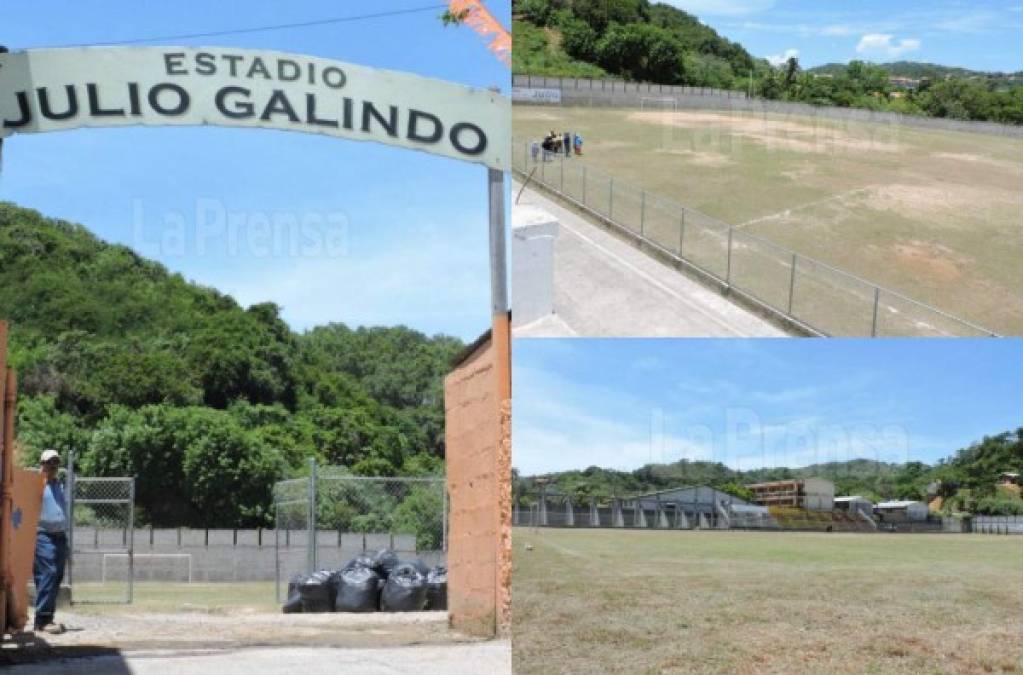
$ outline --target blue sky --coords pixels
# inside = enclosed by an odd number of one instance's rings
[[[125,128],[17,136],[5,141],[0,198],[80,223],[105,240],[126,244],[193,280],[234,295],[244,305],[270,300],[282,305],[284,318],[297,330],[334,320],[354,325],[408,325],[431,334],[441,332],[472,340],[490,325],[486,170],[479,166],[395,148],[278,131],[214,128]],[[5,4],[3,44],[12,49],[99,43],[155,36],[223,30],[446,4],[389,0],[367,3],[294,0],[288,3],[261,1],[146,3],[110,0],[99,4],[64,0]],[[186,46],[228,46],[289,51],[509,91],[510,74],[468,27],[442,27],[440,8],[384,19],[221,37],[169,41]],[[311,250],[289,244],[288,223],[312,217],[323,224],[322,246]],[[485,3],[502,23],[510,25],[510,0]],[[268,231],[285,233],[268,243],[247,233]],[[235,228],[213,226],[234,216]]]
[[[525,475],[598,466],[629,471],[649,462],[674,462],[683,458],[719,461],[742,470],[763,466],[797,466],[862,457],[895,462],[911,460],[932,463],[985,436],[1023,427],[1023,408],[1019,384],[1023,376],[1023,346],[1018,340],[884,340],[588,339],[544,340],[516,340],[513,351],[513,465]]]
[[[741,43],[757,57],[782,58],[795,54],[805,67],[859,59],[876,62],[907,60],[923,61],[982,70],[1023,71],[1023,56],[1019,48],[1018,37],[1023,29],[1023,0],[707,0],[666,0],[670,4],[691,12],[726,36]]]

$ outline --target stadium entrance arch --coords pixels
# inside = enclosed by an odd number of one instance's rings
[[[446,384],[446,425],[457,432],[447,443],[449,465],[461,467],[448,473],[452,529],[462,521],[475,523],[463,533],[451,531],[449,559],[451,590],[449,601],[452,623],[471,632],[490,634],[507,624],[506,574],[510,560],[510,461],[508,441],[511,381],[504,195],[504,172],[510,169],[510,100],[496,92],[414,75],[291,53],[231,48],[153,47],[86,47],[0,52],[0,140],[15,135],[101,127],[207,125],[272,129],[318,134],[343,140],[376,142],[480,165],[486,169],[489,212],[492,329],[455,365],[456,371]],[[486,550],[495,565],[485,574],[469,569]],[[466,415],[466,401],[477,401],[472,415]],[[480,475],[490,477],[481,493]]]

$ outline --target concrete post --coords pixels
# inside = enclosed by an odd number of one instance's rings
[[[574,519],[574,508],[570,498],[565,498],[565,525],[569,527],[574,527],[575,524]]]
[[[617,528],[623,528],[625,525],[621,502],[618,498],[614,498],[612,502],[612,527]]]
[[[600,527],[599,514],[597,504],[595,499],[591,499],[590,504],[590,527]]]
[[[513,320],[518,325],[525,325],[554,314],[554,248],[560,225],[556,218],[547,212],[532,205],[519,205],[513,211],[512,242],[512,274],[515,291],[513,299]]]

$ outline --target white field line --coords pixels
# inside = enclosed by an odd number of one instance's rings
[[[870,186],[856,189],[786,209],[777,213],[767,215],[743,222],[735,227],[741,228],[762,222],[788,217],[794,212],[803,210],[831,202],[844,200],[849,197],[873,190],[875,186]]]
[[[539,538],[535,540],[546,546],[554,549],[566,555],[578,558],[585,558],[584,554],[570,549],[542,538]]]
[[[559,224],[561,228],[567,230],[622,266],[638,275],[649,283],[677,300],[691,310],[717,325],[730,334],[741,337],[745,335],[744,331],[738,329],[709,312],[683,295],[664,285],[660,281],[572,227],[562,220]]]

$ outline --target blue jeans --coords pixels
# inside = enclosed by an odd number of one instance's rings
[[[33,572],[36,591],[36,609],[34,623],[37,629],[53,622],[58,593],[64,574],[68,551],[66,534],[60,533],[50,533],[39,531],[37,535]]]

